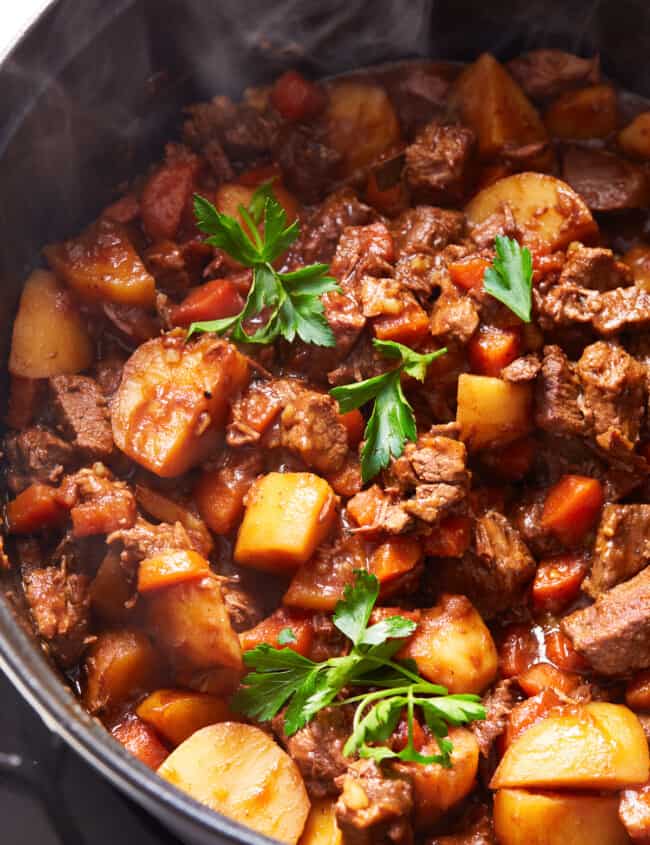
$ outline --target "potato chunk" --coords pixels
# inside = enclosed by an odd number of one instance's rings
[[[610,85],[602,84],[564,93],[551,104],[545,114],[545,122],[548,130],[553,136],[564,139],[584,139],[605,137],[616,130],[618,121],[617,99],[615,89]]]
[[[491,635],[477,611],[465,596],[443,595],[436,606],[423,612],[416,631],[400,655],[415,659],[420,674],[432,682],[442,684],[452,693],[480,693],[495,679],[497,668],[497,651]]]
[[[337,824],[335,809],[336,801],[329,798],[315,800],[312,805],[299,845],[342,845],[342,833]]]
[[[204,728],[182,743],[167,759],[157,771],[161,776],[205,805],[260,833],[291,845],[297,843],[309,814],[310,804],[302,778],[294,761],[263,731],[253,726],[230,722],[226,722]]]
[[[616,796],[604,796],[551,793],[540,794],[517,789],[502,789],[496,795],[494,801],[494,822],[496,834],[500,845],[597,845],[624,845],[629,842],[625,829],[618,817],[618,800]]]
[[[335,82],[329,89],[329,100],[325,118],[329,128],[328,135],[329,144],[342,155],[344,172],[348,174],[378,158],[381,154],[400,140],[400,129],[395,111],[384,89],[378,85],[349,81]]]
[[[83,299],[132,306],[150,307],[154,305],[155,283],[153,276],[148,272],[133,245],[124,226],[107,219],[101,219],[76,238],[62,243],[47,246],[44,251],[51,268]]]
[[[639,159],[646,160],[650,159],[650,111],[637,115],[631,123],[619,132],[618,137],[618,142],[620,147],[626,154]]]
[[[336,498],[329,484],[323,479],[313,473],[282,473],[272,472],[258,480],[250,490],[245,514],[240,528],[234,553],[234,560],[239,564],[273,572],[292,572],[301,564],[307,561],[332,528],[336,515]]]
[[[650,761],[647,742],[642,728],[635,714],[623,705],[596,702],[581,706],[571,707],[530,727],[507,750],[490,784],[491,788],[518,787],[549,789],[567,788],[578,789],[619,789],[644,783],[648,780]]]
[[[233,717],[224,699],[198,692],[170,689],[161,689],[154,692],[141,702],[137,709],[137,715],[145,722],[150,725],[166,740],[176,747],[198,730],[212,724],[225,721]]]
[[[529,432],[532,426],[532,393],[529,385],[506,382],[498,378],[468,374],[461,374],[458,381],[457,423],[460,427],[461,437],[470,451],[477,451],[516,440]]]
[[[550,252],[566,248],[571,241],[585,241],[597,234],[597,226],[586,204],[568,184],[554,177],[540,173],[524,172],[502,178],[482,190],[470,201],[464,210],[471,225],[477,225],[499,211],[506,203],[510,208],[525,244],[546,250]]]
[[[65,291],[52,273],[42,270],[34,270],[25,283],[14,325],[8,366],[12,375],[32,379],[37,379],[80,372],[90,366],[94,356],[92,343],[77,306],[69,292]]]
[[[240,669],[242,664],[239,640],[231,625],[218,580],[212,573],[198,580],[188,581],[154,591],[147,596],[147,603],[149,627],[155,640],[171,657],[179,667],[193,669],[205,669],[218,666]]]
[[[452,108],[458,112],[463,122],[473,128],[477,135],[479,152],[483,158],[494,158],[506,150],[548,140],[547,132],[539,115],[518,84],[492,55],[485,53],[465,69],[456,82],[451,97]]]
[[[125,365],[121,383],[112,403],[112,426],[116,445],[133,460],[161,477],[176,477],[204,459],[218,447],[231,400],[247,385],[249,377],[249,361],[229,343],[204,334],[197,342],[186,344],[184,333],[180,332],[151,340],[138,347]]]

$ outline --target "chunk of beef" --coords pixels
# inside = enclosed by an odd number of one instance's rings
[[[575,649],[584,656],[596,672],[610,676],[624,676],[633,671],[650,667],[650,567],[646,567],[634,577],[600,595],[594,604],[569,615],[562,620],[562,630],[570,639]]]
[[[104,460],[110,457],[113,450],[113,436],[105,397],[96,381],[89,377],[76,375],[60,375],[50,379],[53,407],[58,427],[66,438],[71,440],[89,459]]]
[[[452,510],[457,509],[463,502],[467,492],[459,486],[442,483],[437,484],[419,484],[416,488],[414,496],[402,503],[403,511],[429,524],[437,523]]]
[[[396,76],[395,84],[386,83],[390,95],[398,114],[400,124],[405,134],[410,137],[435,118],[443,115],[450,86],[450,81],[434,68],[419,67],[403,68]]]
[[[490,757],[496,740],[501,736],[506,727],[509,715],[515,705],[521,698],[515,679],[507,679],[499,682],[484,696],[482,702],[486,711],[486,719],[471,723],[470,728],[476,737],[481,754],[486,759]]]
[[[357,503],[366,499],[371,494],[376,504],[372,523],[357,530],[362,533],[373,533],[381,532],[391,534],[399,534],[412,527],[413,521],[404,508],[404,503],[388,492],[383,490],[374,484],[371,488],[358,494],[350,499],[349,503],[350,511],[354,510]]]
[[[210,245],[196,240],[191,240],[180,244],[169,240],[162,240],[154,243],[146,250],[143,256],[148,270],[155,277],[157,290],[176,295],[182,294],[190,287],[199,284],[203,279],[203,274],[208,264],[214,257],[214,251]]]
[[[265,617],[265,612],[261,598],[258,592],[247,588],[239,581],[237,577],[219,576],[222,596],[233,628],[238,633],[255,627]]]
[[[307,725],[288,738],[284,730],[284,712],[275,717],[272,724],[274,732],[299,768],[311,798],[315,799],[338,795],[339,790],[335,784],[335,779],[345,774],[350,760],[343,755],[343,748],[351,732],[351,713],[349,708],[332,707],[319,711]]]
[[[616,445],[631,449],[638,440],[641,422],[646,402],[646,375],[644,367],[620,346],[612,342],[599,341],[587,347],[577,364],[577,373],[581,381],[583,392],[581,406],[585,417],[589,422],[598,445],[605,449],[610,448],[613,436],[617,434]]]
[[[349,766],[347,773],[336,779],[341,793],[336,805],[336,818],[345,842],[351,845],[381,845],[386,842],[398,845],[410,845],[413,835],[409,817],[413,808],[413,788],[410,779],[386,766],[381,768],[372,760],[359,760]]]
[[[392,228],[397,255],[400,256],[439,251],[450,244],[461,240],[464,235],[466,222],[463,212],[422,205],[404,211],[398,218]]]
[[[329,195],[302,227],[301,235],[292,249],[292,254],[296,255],[300,264],[310,264],[316,262],[328,263],[332,260],[340,237],[346,227],[366,225],[371,222],[373,215],[372,209],[360,201],[354,192],[349,188],[343,188]]]
[[[523,383],[535,381],[541,369],[541,363],[536,354],[530,354],[517,358],[501,370],[500,377],[504,380],[513,383]]]
[[[257,443],[266,430],[281,413],[284,408],[304,390],[303,384],[296,379],[270,379],[254,381],[244,393],[233,402],[231,409],[231,420],[227,429],[227,444],[233,448]]]
[[[336,278],[344,292],[354,293],[358,296],[361,279],[366,275],[378,277],[392,274],[392,263],[394,259],[394,247],[392,235],[385,224],[379,222],[363,226],[351,226],[345,228],[340,238],[330,268],[331,274]]]
[[[341,154],[326,143],[326,139],[319,137],[313,125],[287,124],[279,130],[274,143],[275,157],[281,168],[285,184],[303,203],[313,203],[319,201],[333,184],[342,158]]]
[[[360,278],[359,289],[359,299],[363,316],[368,318],[386,315],[397,316],[415,303],[413,296],[397,279],[391,276],[378,278],[370,275],[365,275]]]
[[[545,293],[534,291],[534,300],[540,327],[546,331],[578,325],[591,325],[601,309],[603,295],[596,291],[573,284],[563,283],[554,285]]]
[[[629,286],[634,282],[631,268],[615,259],[611,250],[600,248],[589,248],[577,243],[572,243],[567,251],[566,260],[559,279],[560,284],[575,285],[604,292],[615,288]]]
[[[228,155],[237,161],[253,160],[271,151],[278,121],[245,103],[236,104],[226,96],[217,96],[210,102],[193,105],[187,108],[189,118],[183,126],[183,140],[189,146],[217,162],[219,147],[223,148]],[[223,166],[222,160],[217,169]]]
[[[602,212],[644,207],[650,197],[650,184],[645,170],[640,166],[611,153],[593,149],[571,147],[564,152],[562,172],[563,177],[582,198],[591,210]]]
[[[535,425],[544,430],[555,433],[580,435],[587,433],[587,426],[580,403],[580,384],[572,366],[560,346],[548,346],[544,348],[540,374],[537,382],[535,394]]]
[[[433,337],[438,339],[442,342],[451,342],[455,341],[461,344],[467,343],[478,327],[480,320],[478,308],[474,300],[469,296],[460,291],[448,276],[442,276],[439,281],[441,289],[440,295],[434,304],[431,312],[430,331]]]
[[[73,535],[77,538],[108,533],[122,529],[129,529],[134,525],[137,515],[137,507],[134,495],[125,482],[115,480],[107,468],[98,462],[91,468],[84,468],[73,475],[65,478],[60,489],[61,495],[71,509],[70,513],[73,527]]]
[[[524,53],[508,63],[507,68],[529,97],[534,99],[543,100],[555,97],[567,90],[598,82],[600,77],[598,55],[588,59],[579,57],[558,49],[539,49]]]
[[[475,144],[475,135],[471,129],[457,125],[442,125],[434,121],[426,126],[417,136],[415,141],[406,148],[406,161],[404,173],[407,184],[418,198],[441,204],[453,204],[462,201],[467,191],[471,176],[472,161]]]
[[[594,598],[623,581],[637,574],[650,561],[650,505],[618,505],[610,504],[605,506],[602,513],[595,544],[591,571],[581,587]]]
[[[618,288],[604,293],[600,298],[600,307],[592,320],[593,328],[603,336],[610,336],[625,330],[643,329],[650,325],[650,293],[636,286],[624,288]]]
[[[35,482],[52,483],[58,482],[65,471],[77,463],[78,457],[71,445],[45,428],[33,427],[20,432],[14,432],[7,435],[4,442],[6,457],[8,465],[7,483],[12,493],[18,493]]]
[[[414,444],[409,444],[405,450],[405,455],[410,462],[418,480],[427,483],[442,483],[468,485],[470,476],[466,467],[467,453],[465,445],[460,441],[444,436],[427,436],[422,437]]]
[[[123,545],[122,559],[126,564],[135,565],[145,559],[169,550],[196,550],[193,545],[184,527],[178,522],[173,524],[166,523],[152,524],[138,516],[135,523],[131,528],[114,531],[106,539],[108,544],[119,542]]]
[[[485,806],[478,806],[474,812],[463,812],[462,820],[455,833],[449,835],[429,837],[425,841],[425,845],[496,845],[492,816],[489,808]]]
[[[412,291],[421,301],[426,309],[430,307],[429,302],[433,295],[439,293],[445,277],[446,272],[439,256],[425,252],[420,252],[410,255],[402,255],[395,264],[395,277],[405,289]]]
[[[378,353],[365,333],[352,350],[339,365],[328,373],[328,382],[332,385],[339,385],[348,384],[354,381],[360,381],[384,373],[391,365],[388,359]]]
[[[282,445],[298,454],[307,465],[324,474],[335,472],[342,467],[348,451],[347,434],[345,426],[339,421],[338,404],[331,396],[313,391],[304,391],[285,406],[281,416],[281,441]]]
[[[90,598],[89,593],[89,579],[83,574],[68,573],[64,565],[57,567],[34,568],[23,572],[23,580],[25,596],[39,635],[46,641],[53,655],[62,666],[69,667],[75,664],[82,654],[89,631]]]

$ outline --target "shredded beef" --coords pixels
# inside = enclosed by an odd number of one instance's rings
[[[286,405],[281,415],[281,444],[299,455],[306,465],[323,474],[335,472],[342,467],[348,452],[347,435],[346,429],[339,419],[337,402],[331,396],[313,391],[304,391]]]
[[[486,710],[486,719],[472,723],[470,727],[477,740],[481,754],[486,759],[490,757],[496,740],[501,736],[506,727],[509,715],[515,705],[521,698],[516,683],[514,679],[506,679],[496,684],[483,698],[482,702]]]
[[[418,198],[434,203],[451,204],[461,201],[466,194],[471,176],[472,159],[475,145],[475,136],[472,130],[466,127],[455,125],[441,125],[434,121],[426,126],[418,135],[413,143],[406,148],[406,162],[404,171],[406,182]]]
[[[100,534],[107,534],[114,531],[131,528],[136,521],[137,511],[136,501],[132,491],[125,482],[115,480],[103,464],[96,463],[92,468],[83,468],[73,475],[65,478],[60,489],[61,496],[71,508],[70,512],[73,528],[73,534],[76,538]]]
[[[163,551],[174,550],[196,550],[183,526],[178,521],[174,524],[162,523],[155,525],[148,522],[141,517],[137,517],[135,524],[130,528],[117,530],[110,534],[106,540],[108,544],[119,542],[123,545],[122,559],[127,563],[134,565],[147,558],[155,556]]]
[[[456,509],[464,500],[466,494],[463,489],[455,485],[440,483],[438,484],[419,484],[416,488],[414,496],[403,502],[402,506],[405,512],[429,524],[437,523],[452,510]]]
[[[58,482],[66,470],[71,468],[80,460],[72,446],[45,428],[33,427],[20,432],[11,433],[6,436],[4,444],[8,467],[7,476],[7,483],[12,493],[19,493],[31,484],[39,482],[52,484]]]
[[[624,676],[633,671],[650,667],[650,566],[646,568],[632,578],[600,595],[594,604],[571,614],[562,620],[562,629],[572,642],[575,649],[586,658],[595,671],[608,676]]]
[[[392,228],[397,255],[400,256],[439,251],[450,244],[461,240],[465,232],[465,218],[462,212],[429,206],[419,205],[404,212],[398,217]]]
[[[581,587],[590,595],[595,598],[605,591],[637,574],[650,561],[650,505],[619,505],[609,504],[604,507],[598,529],[594,550],[591,572]]]
[[[598,82],[600,77],[599,68],[599,57],[582,58],[558,49],[540,49],[527,52],[509,62],[507,66],[509,71],[530,98],[543,100],[555,97],[567,90]]]
[[[225,164],[219,152],[220,147],[235,160],[241,161],[252,160],[271,151],[276,130],[276,122],[269,116],[263,114],[246,103],[236,104],[226,96],[217,96],[210,102],[193,105],[187,108],[189,118],[184,125],[183,138],[185,143],[196,150],[200,151],[216,164],[218,172],[225,168]]]
[[[482,249],[486,248],[493,249],[496,235],[499,235],[516,239],[520,238],[521,234],[514,217],[511,206],[507,203],[503,203],[499,210],[471,228],[471,237],[478,247]]]
[[[445,436],[422,436],[416,444],[409,444],[404,452],[412,466],[416,476],[420,481],[428,483],[437,483],[444,482],[449,484],[468,485],[470,476],[466,467],[467,451],[463,443]]]
[[[113,450],[113,438],[109,414],[105,397],[96,381],[87,376],[69,375],[61,375],[50,379],[53,407],[58,427],[66,438],[70,440],[90,459],[105,460],[110,457]]]

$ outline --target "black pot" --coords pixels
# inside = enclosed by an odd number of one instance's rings
[[[466,60],[487,49],[504,58],[533,47],[556,46],[584,54],[601,53],[604,72],[626,88],[650,96],[650,68],[646,59],[650,38],[650,8],[644,0],[508,0],[477,3],[470,0],[232,0],[61,0],[51,3],[0,64],[0,313],[3,353],[8,345],[11,322],[21,283],[39,259],[41,245],[74,233],[112,198],[117,184],[159,153],[162,142],[178,128],[182,105],[220,92],[237,94],[248,85],[261,83],[291,65],[318,77],[382,61],[421,56]],[[0,605],[0,665],[47,723],[112,782],[190,843],[240,842],[261,843],[270,841],[194,802],[130,757],[81,707],[44,656],[15,602],[3,599],[12,577],[5,574]]]

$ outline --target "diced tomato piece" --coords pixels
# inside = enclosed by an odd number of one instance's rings
[[[6,505],[6,516],[10,534],[27,534],[62,524],[68,517],[69,513],[57,489],[40,483],[35,483],[23,491],[12,501]]]
[[[423,308],[417,302],[413,301],[407,303],[403,310],[398,314],[392,315],[384,315],[374,318],[373,325],[375,336],[380,339],[394,341],[413,347],[417,346],[429,335],[429,319]]]
[[[559,668],[568,672],[581,672],[588,669],[589,665],[585,658],[575,650],[569,638],[560,629],[546,633],[545,638],[545,644],[547,657]]]
[[[563,555],[548,559],[541,562],[538,567],[532,588],[532,602],[535,610],[540,611],[558,612],[577,597],[582,582],[587,572],[586,562],[582,558],[572,555]]]
[[[287,608],[281,607],[253,628],[239,634],[240,643],[243,651],[247,651],[265,643],[277,648],[287,647],[304,656],[309,656],[314,634],[311,616],[305,615]],[[295,638],[295,642],[280,643],[278,637],[284,629],[289,629]]]
[[[549,490],[545,502],[541,519],[542,528],[552,533],[567,546],[573,546],[579,544],[596,523],[604,501],[603,487],[597,479],[575,475],[566,475]]]
[[[536,695],[516,705],[511,711],[506,728],[501,738],[501,750],[505,751],[511,743],[533,725],[548,717],[553,711],[565,705],[563,701],[553,689],[546,689]]]
[[[365,426],[365,421],[360,409],[354,409],[343,414],[339,414],[339,421],[345,426],[347,434],[348,444],[350,448],[355,448],[361,441],[363,437]]]
[[[489,261],[481,257],[474,256],[449,264],[447,269],[453,282],[459,287],[465,290],[477,289],[482,288],[485,271],[490,265]]]
[[[154,770],[158,769],[170,753],[152,728],[136,716],[132,715],[111,730],[112,736],[122,744],[130,753],[147,766]]]
[[[521,624],[512,624],[505,629],[499,647],[499,670],[502,677],[506,678],[518,676],[538,660],[539,652],[539,646],[536,636],[529,626]]]
[[[470,546],[472,521],[468,516],[450,516],[445,519],[427,535],[424,541],[425,552],[428,556],[439,557],[461,557]]]
[[[274,84],[271,93],[271,101],[274,106],[286,120],[294,122],[305,120],[318,114],[324,107],[326,103],[326,97],[324,91],[316,84],[304,78],[301,74],[294,70],[289,70],[280,76]]]
[[[520,480],[529,473],[533,465],[536,449],[536,441],[531,437],[526,436],[505,445],[485,451],[481,456],[482,462],[501,478],[507,481],[516,481]]]
[[[409,536],[397,536],[389,538],[378,546],[371,557],[369,569],[377,578],[382,585],[393,580],[399,576],[414,569],[422,559],[422,546],[416,538]]]
[[[233,282],[228,279],[218,279],[206,283],[192,290],[181,304],[172,307],[170,315],[173,324],[179,326],[189,326],[192,322],[215,320],[236,315],[241,311],[244,305],[244,300]]]
[[[625,694],[625,699],[628,706],[635,711],[650,711],[650,670],[646,669],[637,673],[628,681]]]
[[[479,330],[470,340],[467,348],[471,368],[473,372],[486,376],[499,377],[502,369],[516,359],[520,355],[521,343],[520,332],[516,329],[503,329],[482,325]]]
[[[147,593],[184,582],[201,579],[208,573],[209,569],[208,561],[196,552],[189,550],[167,550],[154,557],[143,560],[139,566],[137,588],[139,593]]]
[[[517,677],[517,682],[526,695],[534,696],[546,689],[550,689],[570,696],[580,683],[580,676],[557,668],[549,663],[542,662],[534,664]]]

